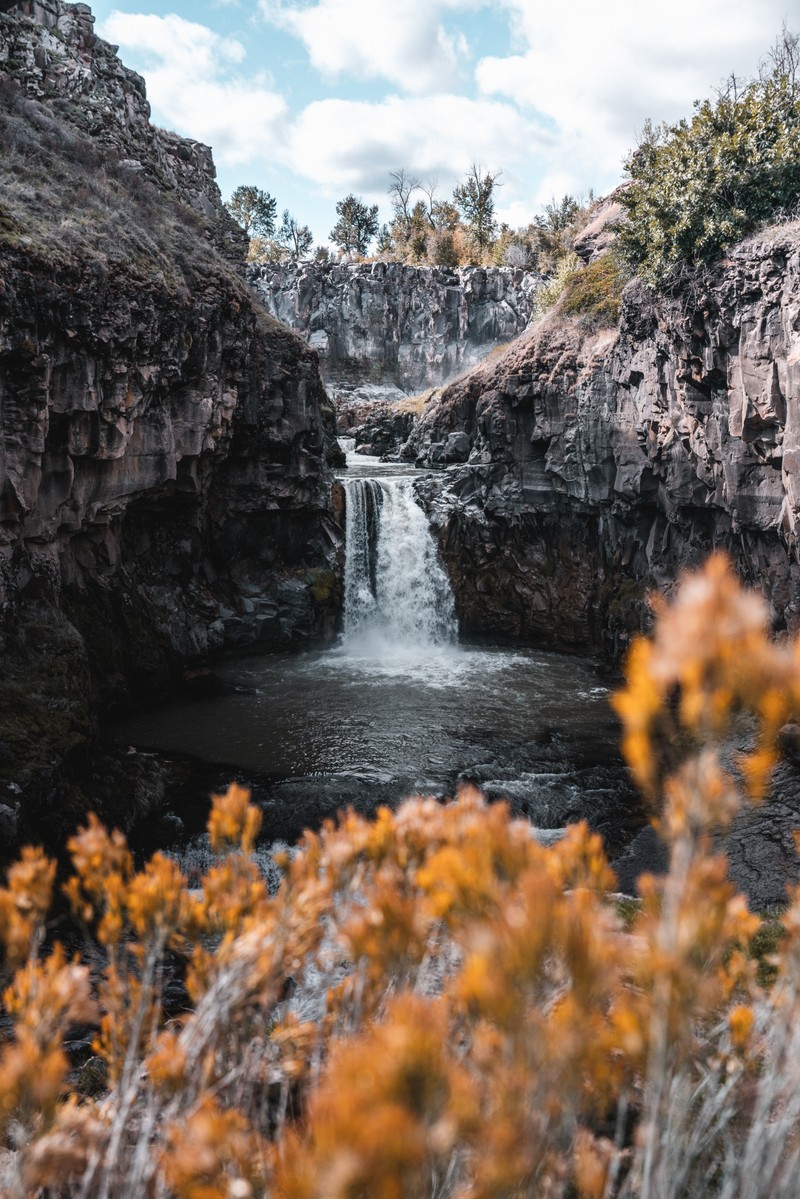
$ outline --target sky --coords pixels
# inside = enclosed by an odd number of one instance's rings
[[[253,184],[269,192],[324,244],[334,224],[336,202],[351,192],[380,207],[381,219],[389,219],[389,172],[402,167],[425,182],[437,182],[437,194],[445,199],[474,163],[501,175],[496,195],[497,216],[514,227],[526,224],[553,197],[607,193],[624,178],[624,160],[647,119],[671,122],[691,114],[693,101],[707,97],[731,74],[753,76],[784,24],[800,31],[800,0],[564,0],[93,0],[97,33],[120,47],[121,60],[145,77],[154,123],[211,145],[224,199],[240,184]]]

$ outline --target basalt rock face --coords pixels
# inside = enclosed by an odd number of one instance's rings
[[[3,185],[0,194],[0,768],[0,821],[61,820],[64,810],[84,802],[75,781],[85,766],[99,711],[114,702],[157,696],[209,652],[227,645],[289,646],[333,634],[339,602],[340,519],[333,506],[328,458],[335,448],[332,416],[313,351],[265,313],[245,284],[241,238],[222,207],[208,149],[152,129],[141,80],[119,63],[112,48],[94,37],[87,8],[46,1],[28,18],[19,7],[0,17],[0,44],[6,48],[0,99]],[[134,802],[142,807],[158,784],[137,768]],[[63,202],[53,215],[50,191],[59,188]]]
[[[325,381],[335,399],[347,399],[358,388],[368,400],[370,387],[384,390],[374,398],[392,398],[385,388],[408,394],[444,382],[483,358],[496,345],[516,337],[529,323],[540,278],[531,272],[512,268],[477,268],[416,267],[378,261],[370,264],[310,264],[250,267],[249,280],[273,316],[302,335],[318,352]]]
[[[357,452],[389,459],[395,459],[410,438],[416,418],[416,412],[404,410],[404,405],[384,401],[361,402],[337,405],[337,431],[341,437],[352,438]]]
[[[542,639],[555,646],[601,650],[618,658],[630,637],[647,622],[646,591],[669,588],[681,568],[698,562],[713,547],[726,549],[746,581],[762,588],[770,602],[777,628],[796,629],[800,623],[800,572],[797,555],[800,466],[800,229],[790,226],[768,231],[740,246],[705,281],[691,280],[673,296],[655,296],[635,281],[626,288],[619,328],[593,332],[554,313],[530,328],[500,360],[480,367],[448,388],[426,409],[404,453],[427,464],[452,464],[426,487],[425,495],[455,587],[462,630]],[[453,465],[447,449],[466,434],[467,462]]]

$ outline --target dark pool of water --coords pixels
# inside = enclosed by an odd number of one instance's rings
[[[415,792],[447,796],[463,781],[477,782],[491,798],[508,797],[515,810],[542,828],[556,828],[583,816],[604,833],[611,849],[624,841],[637,817],[636,804],[617,750],[618,728],[608,702],[609,688],[595,662],[535,650],[461,646],[414,648],[365,638],[360,645],[289,656],[261,656],[231,660],[216,670],[221,693],[208,698],[174,703],[125,720],[110,731],[114,742],[185,756],[209,765],[209,776],[233,773],[250,784],[265,813],[265,835],[293,840],[302,829],[349,805],[365,813]],[[174,797],[176,811],[184,800]]]

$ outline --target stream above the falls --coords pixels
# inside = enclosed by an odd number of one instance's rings
[[[365,814],[414,793],[452,795],[461,782],[477,783],[490,798],[506,798],[537,827],[552,829],[584,817],[605,835],[611,849],[625,841],[637,808],[617,749],[618,729],[609,704],[608,682],[597,662],[536,649],[459,643],[453,598],[423,511],[414,498],[414,468],[349,455],[344,483],[346,494],[345,605],[342,634],[335,647],[290,655],[257,655],[227,659],[214,668],[217,694],[173,703],[123,720],[111,730],[114,741],[167,754],[186,755],[245,781],[264,810],[264,837],[292,841],[304,829],[350,805]],[[194,801],[204,813],[206,801],[201,793]]]

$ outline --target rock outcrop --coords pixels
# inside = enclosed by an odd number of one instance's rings
[[[250,267],[249,280],[272,315],[302,335],[319,354],[324,380],[336,400],[350,398],[357,389],[366,400],[374,397],[369,393],[377,384],[385,390],[373,398],[391,398],[385,388],[395,389],[396,398],[445,382],[485,357],[494,347],[515,338],[528,324],[541,280],[535,273],[516,268],[477,268],[414,267],[396,263],[377,262],[361,264],[308,264]]]
[[[333,420],[312,351],[264,312],[244,282],[243,239],[221,204],[209,150],[151,127],[142,80],[120,63],[113,48],[95,37],[87,6],[35,0],[0,16],[0,138],[4,147],[0,201],[0,623],[0,804],[22,805],[22,816],[60,813],[76,793],[70,764],[84,765],[100,707],[162,693],[179,674],[215,648],[252,643],[283,647],[332,634],[337,617],[340,523],[333,504],[327,456],[334,451]]]
[[[26,97],[44,102],[53,118],[65,122],[62,131],[67,147],[77,133],[91,139],[91,144],[112,164],[131,177],[140,175],[153,181],[210,220],[214,232],[237,259],[245,256],[248,238],[240,228],[224,217],[210,147],[151,125],[144,79],[121,63],[115,47],[94,35],[94,17],[86,3],[67,4],[57,0],[18,0],[2,9],[8,14],[0,18],[0,79],[19,88]],[[47,128],[48,120],[39,114],[40,131]]]
[[[634,281],[625,290],[619,328],[592,330],[555,312],[529,329],[501,359],[482,366],[443,391],[424,413],[405,452],[427,464],[443,464],[454,437],[467,434],[468,457],[428,484],[427,500],[455,586],[462,630],[499,633],[524,640],[540,638],[555,646],[598,650],[617,657],[647,618],[645,595],[650,587],[669,588],[681,567],[695,563],[713,547],[727,549],[745,580],[761,588],[772,605],[776,627],[796,629],[800,623],[800,572],[797,553],[800,465],[800,227],[786,226],[768,231],[735,249],[708,279],[690,281],[673,295],[654,295]]]
[[[423,406],[414,399],[397,402],[382,401],[341,403],[337,406],[337,430],[340,438],[350,438],[354,441],[357,452],[389,459],[396,459],[411,436],[418,413],[417,409]]]
[[[591,211],[591,216],[588,222],[581,230],[573,242],[573,251],[586,264],[595,261],[610,248],[616,239],[618,226],[625,218],[625,211],[619,197],[628,185],[623,184],[595,205]]]

